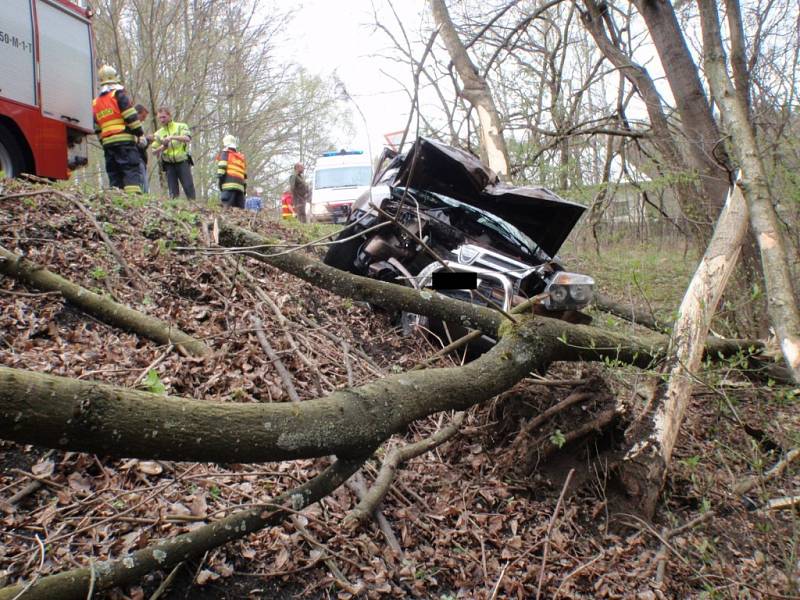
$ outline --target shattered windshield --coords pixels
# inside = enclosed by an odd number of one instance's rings
[[[488,212],[443,195],[427,191],[423,191],[421,195],[426,196],[450,207],[469,214],[480,225],[495,232],[518,247],[523,253],[545,261],[551,258],[542,250],[536,242],[513,225]],[[403,188],[394,188],[399,191]]]

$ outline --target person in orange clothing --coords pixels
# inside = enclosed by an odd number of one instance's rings
[[[104,151],[106,170],[111,187],[123,189],[130,193],[141,193],[143,184],[140,169],[140,158],[136,143],[138,138],[144,134],[141,122],[133,105],[124,88],[120,83],[116,70],[108,65],[103,65],[98,72],[101,93],[92,102],[95,131],[101,142]]]
[[[292,202],[292,192],[288,190],[283,193],[281,200],[281,215],[282,219],[295,219],[296,216]]]
[[[217,157],[217,172],[219,185],[221,192],[220,200],[224,206],[245,209],[245,197],[247,181],[246,162],[245,156],[237,150],[238,142],[235,136],[228,134],[223,139],[223,150]]]

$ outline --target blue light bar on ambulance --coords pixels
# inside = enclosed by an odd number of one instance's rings
[[[338,151],[329,151],[325,152],[320,156],[327,157],[335,156],[352,155],[360,155],[364,152],[360,150],[350,150],[350,151],[342,149]]]

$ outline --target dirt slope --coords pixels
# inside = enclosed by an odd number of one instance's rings
[[[541,598],[797,597],[799,520],[789,511],[760,511],[763,499],[799,491],[797,467],[742,498],[729,492],[736,481],[770,467],[784,450],[800,444],[797,398],[788,389],[744,387],[732,372],[708,373],[714,387],[700,387],[656,523],[647,525],[612,504],[613,476],[605,462],[621,441],[618,431],[559,449],[559,436],[630,389],[632,373],[607,368],[558,365],[547,377],[562,384],[528,381],[469,415],[461,437],[405,466],[382,508],[404,552],[395,556],[374,524],[350,531],[341,525],[355,497],[344,488],[300,517],[316,541],[311,541],[287,523],[223,548],[181,568],[166,598],[349,598],[536,598],[545,544],[549,547],[541,582]],[[58,295],[39,293],[0,275],[0,361],[2,365],[222,402],[288,402],[287,386],[257,340],[250,317],[257,315],[302,400],[411,366],[435,349],[426,339],[401,337],[388,316],[334,296],[253,261],[205,254],[197,249],[209,243],[202,223],[213,220],[214,211],[181,203],[141,202],[117,195],[89,196],[66,190],[86,205],[143,283],[133,285],[85,215],[72,203],[45,187],[5,182],[4,195],[27,193],[31,195],[0,199],[0,245],[82,285],[175,325],[213,346],[213,357],[200,361],[106,325],[66,304]],[[0,441],[0,581],[6,584],[123,554],[159,538],[183,532],[242,505],[263,502],[319,470],[325,461],[251,465],[144,462],[44,450]],[[587,398],[516,444],[521,423],[574,392],[587,392]],[[254,229],[299,242],[302,232],[242,211],[224,215]],[[663,560],[664,580],[658,585],[660,534],[712,510],[710,518],[673,538]],[[430,434],[450,418],[444,414],[418,424],[389,447]],[[165,574],[155,574],[135,588],[111,592],[113,597],[144,598],[156,588]],[[551,519],[567,472],[573,466],[579,471],[551,527]],[[548,441],[554,451],[544,461],[529,460]],[[245,269],[269,297],[269,304],[257,296]],[[373,461],[365,471],[368,481],[380,465]],[[31,491],[32,474],[45,484]],[[332,575],[327,557],[340,569],[340,576]],[[12,506],[13,496],[29,491]]]

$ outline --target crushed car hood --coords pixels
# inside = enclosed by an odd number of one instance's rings
[[[452,198],[488,212],[513,225],[532,239],[550,256],[555,255],[578,221],[585,210],[584,206],[564,200],[551,191],[541,187],[515,187],[501,182],[493,171],[481,163],[478,158],[465,151],[428,138],[420,137],[402,160],[392,185],[425,190]]]

